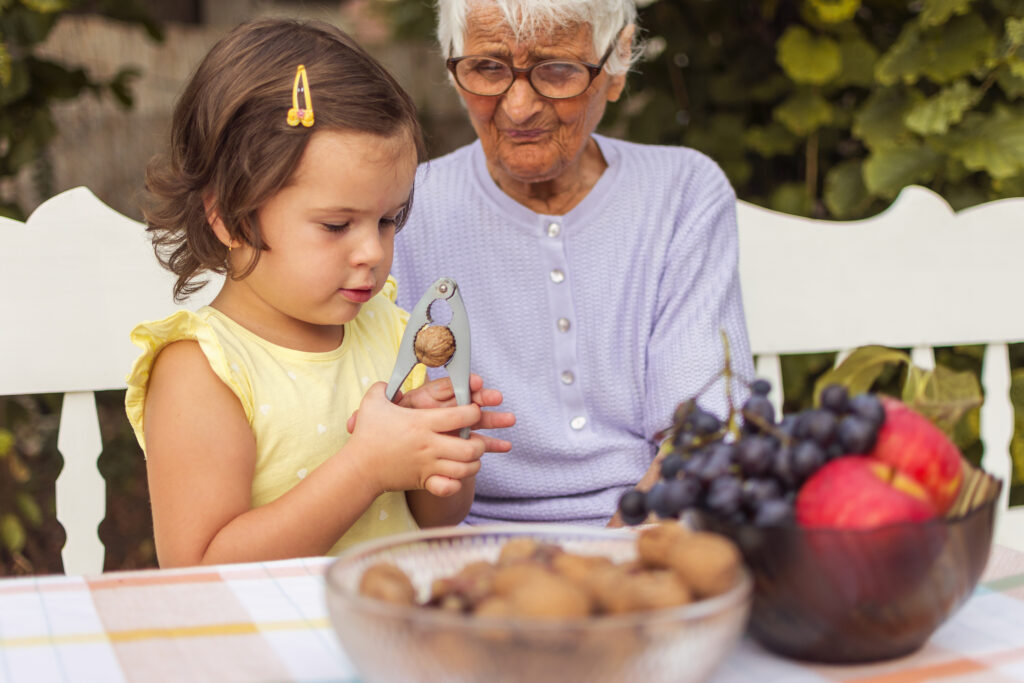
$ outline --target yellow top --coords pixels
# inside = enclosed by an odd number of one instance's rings
[[[281,496],[320,464],[339,451],[349,438],[345,421],[356,410],[367,388],[374,382],[389,380],[409,314],[394,304],[396,285],[390,277],[382,292],[365,304],[355,319],[346,324],[343,341],[335,351],[305,352],[274,345],[249,331],[212,307],[204,307],[196,312],[181,310],[160,321],[140,323],[131,333],[131,340],[143,349],[127,379],[126,412],[140,444],[145,452],[143,419],[147,385],[153,363],[163,347],[178,340],[196,340],[217,376],[232,390],[240,402],[254,434],[257,450],[251,497],[252,507],[263,505]],[[344,548],[370,538],[417,529],[402,491],[381,494],[329,552],[334,555]],[[417,386],[424,381],[425,367],[417,364],[402,390]]]

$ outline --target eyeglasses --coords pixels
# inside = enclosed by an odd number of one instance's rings
[[[483,96],[499,96],[508,91],[518,77],[525,77],[535,91],[542,96],[553,99],[565,99],[575,97],[585,92],[600,73],[618,41],[621,28],[597,64],[590,64],[582,61],[554,59],[541,61],[525,68],[515,67],[500,59],[479,55],[472,55],[447,59],[446,64],[460,87],[473,94]]]

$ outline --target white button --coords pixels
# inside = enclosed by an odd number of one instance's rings
[[[561,374],[561,380],[564,384],[569,385],[574,382],[574,374],[570,371],[563,371]]]
[[[552,238],[557,237],[560,233],[560,224],[552,222],[547,227],[547,235]]]
[[[570,425],[572,429],[578,431],[584,428],[586,424],[586,418],[583,416],[578,416],[571,419]]]
[[[565,278],[564,272],[560,269],[555,269],[551,271],[550,276],[551,280],[555,283],[561,283]]]
[[[569,319],[563,317],[558,319],[557,326],[558,330],[562,332],[566,332],[570,329],[571,325]]]

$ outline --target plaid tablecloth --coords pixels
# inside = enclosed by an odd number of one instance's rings
[[[330,559],[306,559],[191,569],[112,573],[91,577],[50,576],[0,580],[0,682],[77,681],[359,681],[357,673],[335,639],[326,614],[323,573]],[[715,674],[714,683],[739,681],[784,682],[870,681],[880,683],[944,680],[989,682],[1024,681],[1024,553],[996,547],[976,593],[922,650],[908,657],[882,664],[838,667],[802,664],[773,656],[746,639]]]

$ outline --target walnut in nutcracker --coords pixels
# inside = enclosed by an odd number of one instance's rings
[[[455,351],[455,338],[448,326],[427,324],[420,328],[416,334],[414,341],[414,350],[417,360],[429,367],[439,367],[445,365],[451,358]]]

